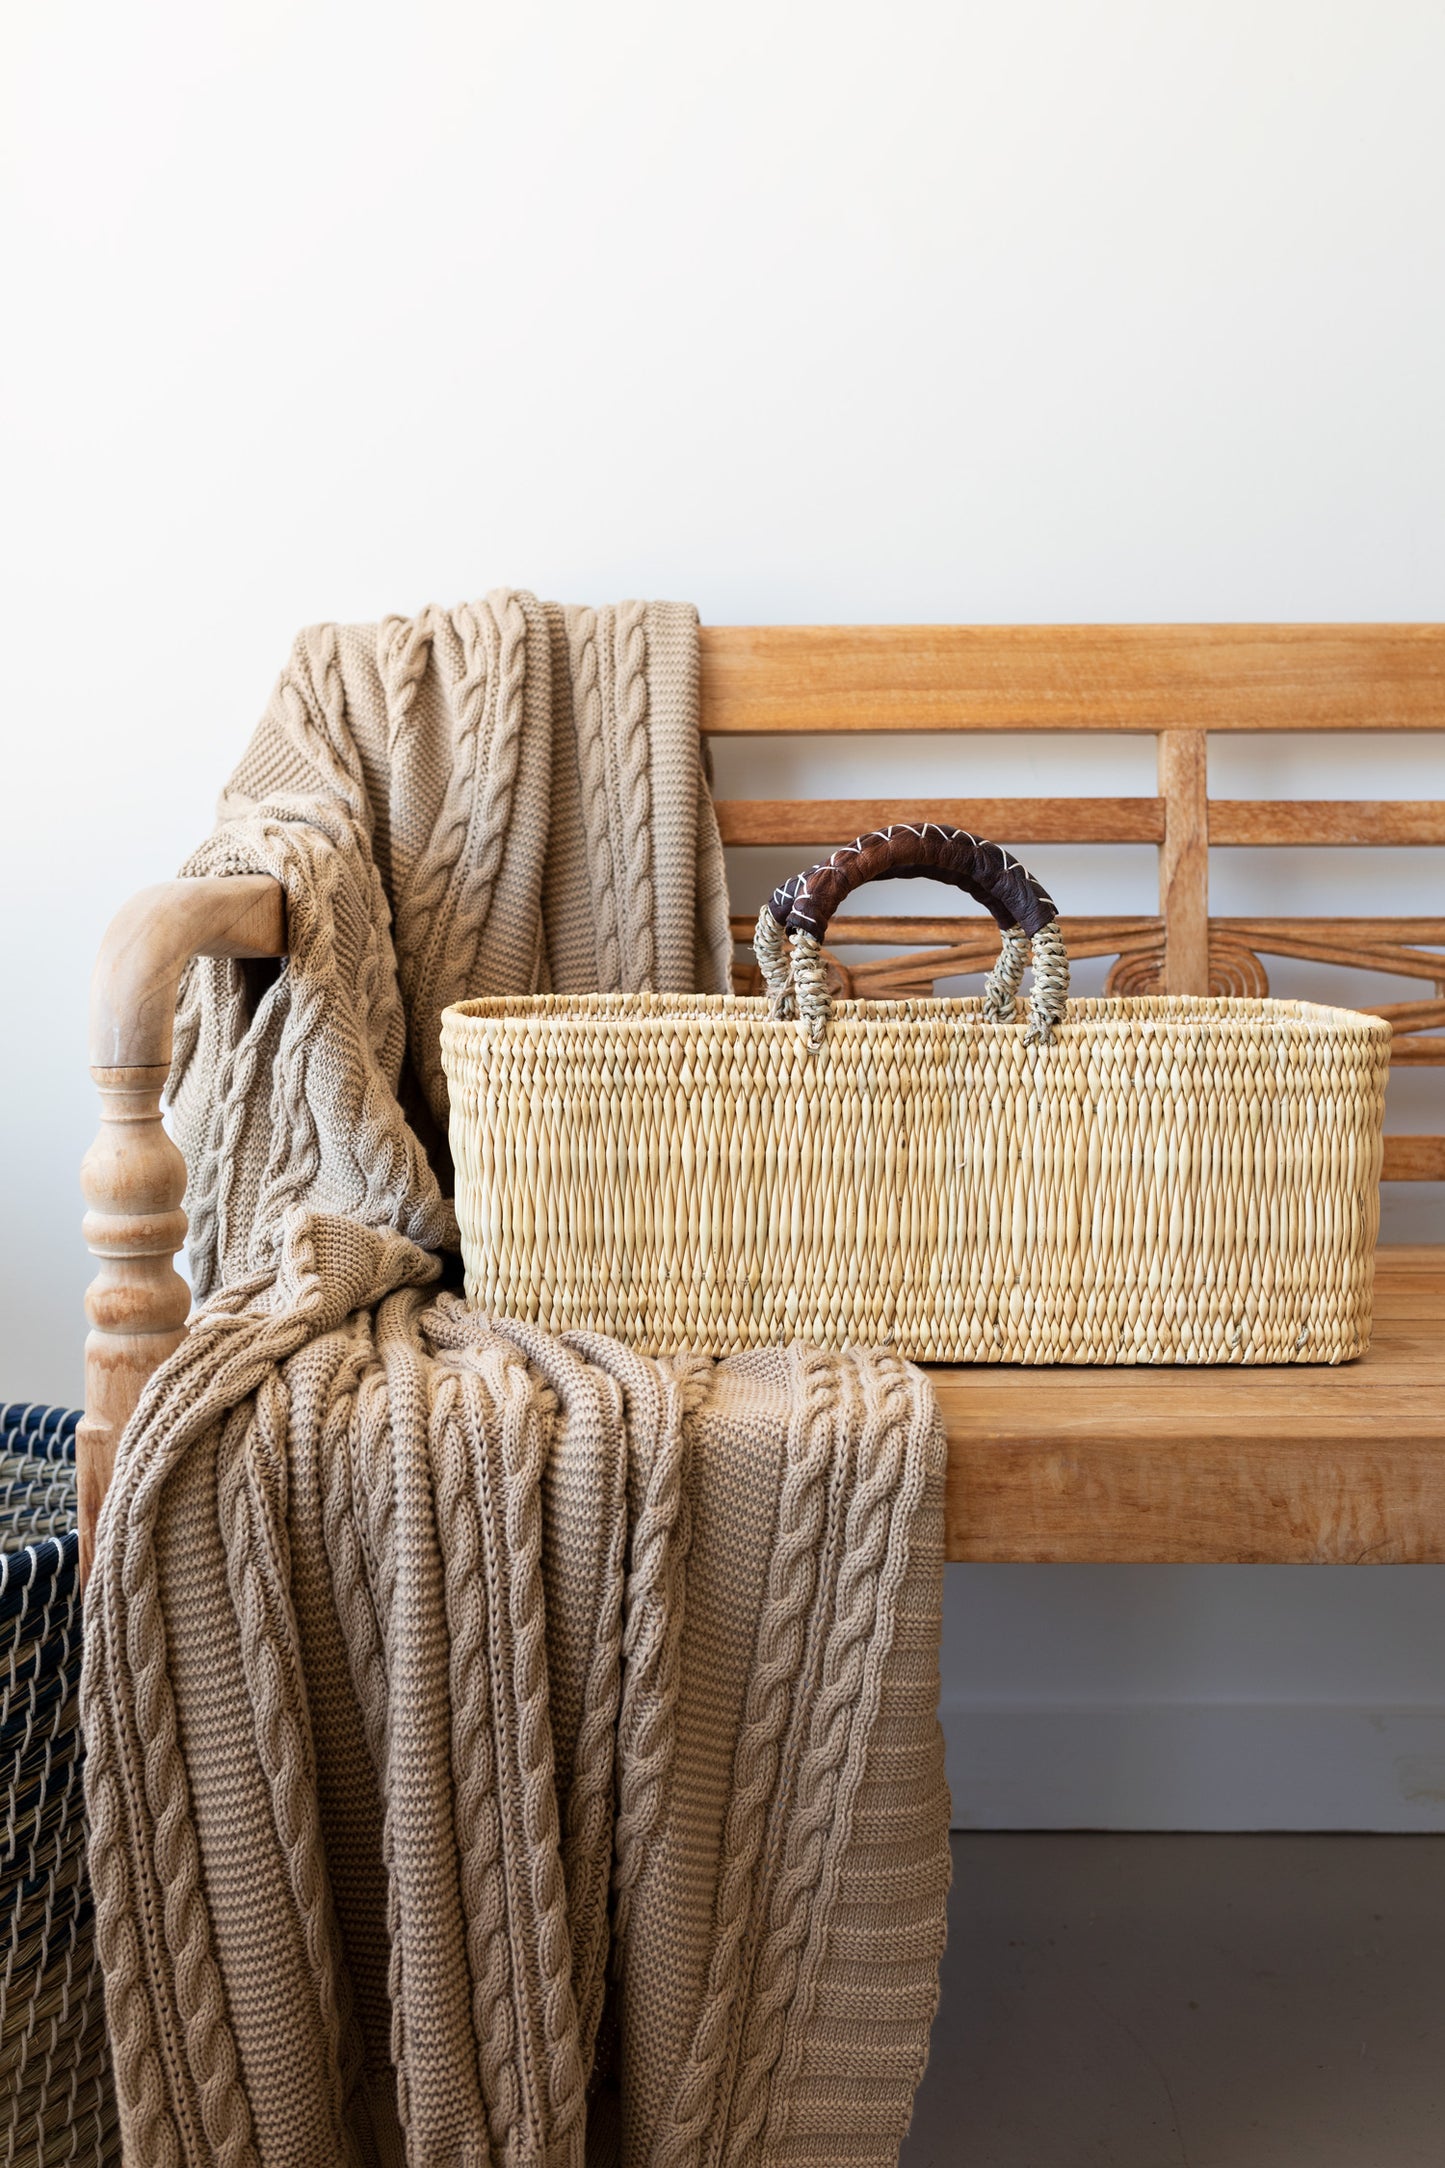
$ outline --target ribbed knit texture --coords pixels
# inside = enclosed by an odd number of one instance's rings
[[[944,1448],[927,1381],[891,1353],[772,1349],[716,1365],[480,1317],[438,1286],[453,1241],[436,1019],[447,1001],[485,991],[722,988],[729,956],[720,846],[698,754],[696,617],[673,605],[566,611],[503,591],[472,607],[302,635],[193,871],[270,870],[286,885],[290,960],[262,992],[236,964],[197,965],[181,1006],[174,1108],[192,1172],[193,1272],[206,1300],[124,1437],[88,1600],[84,1707],[97,1927],[128,2160],[175,2165],[719,2168],[896,2160],[935,2002],[947,1879],[947,1800],[936,1716]]]

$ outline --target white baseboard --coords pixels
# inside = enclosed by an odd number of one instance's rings
[[[1445,1831],[1445,1707],[1368,1708],[1330,1703],[1185,1702],[1047,1705],[995,1704],[945,1696],[942,1710],[956,1829],[1009,1829]]]

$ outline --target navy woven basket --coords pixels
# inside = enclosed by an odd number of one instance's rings
[[[75,1412],[31,1405],[0,1405],[0,1771],[4,1816],[0,1839],[0,2160],[7,2168],[119,2162],[120,2153],[86,1863],[78,1699],[82,1639],[76,1522]]]

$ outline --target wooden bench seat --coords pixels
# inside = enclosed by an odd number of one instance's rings
[[[1392,1022],[1397,1066],[1445,1067],[1445,918],[1213,918],[1209,907],[1210,847],[1445,845],[1445,801],[1212,801],[1208,784],[1209,733],[1445,730],[1445,625],[1291,626],[702,628],[702,729],[716,739],[862,732],[1133,732],[1157,739],[1158,794],[1141,798],[953,799],[935,813],[1005,842],[1154,843],[1159,855],[1159,915],[1065,920],[1072,955],[1111,958],[1110,992],[1266,992],[1268,958],[1303,958],[1405,981],[1413,996],[1374,1008]],[[939,1368],[934,1374],[950,1438],[949,1557],[968,1560],[1397,1563],[1445,1560],[1445,1246],[1380,1252],[1374,1346],[1355,1366],[1270,1369]],[[183,1235],[184,1168],[159,1119],[178,980],[193,954],[272,957],[286,953],[281,894],[274,881],[246,878],[166,883],[131,900],[109,930],[92,987],[91,1057],[103,1124],[86,1166],[87,1240],[101,1266],[88,1295],[86,1417],[80,1432],[81,1561],[86,1562],[117,1443],[146,1379],[183,1336],[188,1297],[171,1261]],[[998,949],[991,921],[857,916],[846,920],[847,943],[888,953],[832,959],[843,992],[897,998],[988,967]],[[816,856],[911,807],[880,800],[726,798],[718,807],[725,842]],[[1445,1136],[1390,1136],[1386,1180],[1445,1179]],[[736,894],[744,940],[762,897]]]
[[[1377,1253],[1374,1340],[1364,1359],[1349,1365],[1245,1369],[936,1367],[932,1373],[949,1437],[948,1554],[951,1559],[1015,1562],[1132,1562],[1417,1563],[1445,1561],[1445,1247],[1400,1247]]]

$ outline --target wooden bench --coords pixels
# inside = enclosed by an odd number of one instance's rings
[[[1209,732],[1445,731],[1445,625],[1349,626],[704,628],[703,719],[709,737],[880,732],[1135,732],[1158,739],[1158,793],[1147,797],[930,800],[931,813],[1018,847],[1044,842],[1156,844],[1160,856],[1158,916],[1065,919],[1072,956],[1112,958],[1110,991],[1264,992],[1267,956],[1303,958],[1420,981],[1421,999],[1378,1007],[1394,1023],[1396,1064],[1445,1066],[1445,918],[1210,918],[1209,847],[1445,844],[1445,802],[1212,800],[1207,792]],[[1380,1251],[1374,1345],[1358,1365],[1264,1370],[939,1368],[934,1373],[950,1439],[949,1557],[974,1560],[1402,1563],[1445,1560],[1445,1245]],[[95,969],[90,1054],[102,1104],[102,1131],[85,1164],[86,1238],[101,1267],[88,1295],[86,1417],[80,1433],[82,1538],[87,1558],[119,1435],[149,1374],[182,1338],[189,1296],[172,1263],[184,1235],[184,1165],[159,1123],[177,984],[193,954],[270,957],[286,952],[281,892],[269,878],[170,882],[136,896],[111,926]],[[858,916],[846,921],[850,946],[921,949],[834,967],[848,991],[878,996],[931,991],[937,980],[988,968],[998,940],[988,919]],[[725,843],[787,847],[803,863],[862,831],[919,810],[913,800],[724,800],[718,806]],[[1386,1180],[1445,1179],[1445,1136],[1390,1137]]]

